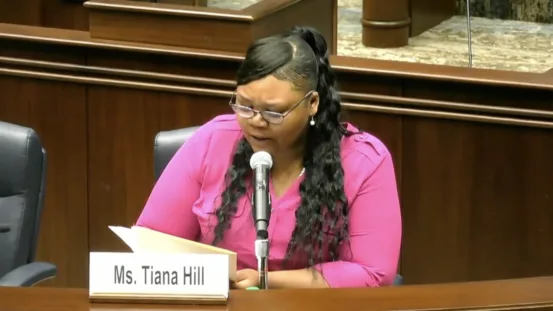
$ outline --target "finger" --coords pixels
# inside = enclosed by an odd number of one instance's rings
[[[241,281],[247,279],[247,275],[246,271],[242,270],[238,270],[236,273],[235,282]]]

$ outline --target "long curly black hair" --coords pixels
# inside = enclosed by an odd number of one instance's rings
[[[296,225],[289,243],[284,265],[292,258],[306,262],[309,268],[328,259],[337,261],[339,245],[348,241],[348,204],[344,189],[344,172],[341,164],[340,151],[340,143],[343,136],[352,134],[344,128],[340,122],[341,105],[339,96],[337,92],[335,75],[329,63],[329,54],[326,41],[317,30],[306,27],[296,27],[288,33],[257,40],[248,49],[246,57],[237,74],[237,85],[243,85],[270,75],[282,80],[291,82],[295,87],[310,90],[316,89],[320,96],[318,110],[314,117],[316,124],[308,127],[306,152],[304,156],[305,177],[300,186],[301,204],[296,212]],[[216,213],[218,222],[214,229],[214,245],[222,240],[225,232],[230,226],[230,220],[237,210],[237,200],[247,192],[247,181],[251,174],[249,160],[253,153],[251,146],[243,139],[238,143],[231,165],[226,174],[226,188],[222,194],[222,202]],[[327,251],[331,258],[324,256]]]

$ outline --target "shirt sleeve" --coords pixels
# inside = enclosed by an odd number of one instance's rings
[[[204,162],[210,141],[211,133],[207,125],[198,130],[176,153],[170,161],[159,178],[152,191],[142,212],[137,221],[136,225],[183,238],[194,240],[198,237],[200,230],[199,224],[196,216],[193,212],[193,205],[199,197],[200,193]]]
[[[345,243],[340,248],[340,256],[338,261],[324,263],[315,267],[323,276],[329,286],[333,288],[356,287],[376,287],[392,284],[396,274],[400,252],[402,231],[400,206],[393,162],[390,154],[386,151],[376,169],[365,178],[354,201],[350,202],[349,221],[349,243]],[[359,162],[359,167],[364,167]],[[365,158],[365,168],[367,159]]]

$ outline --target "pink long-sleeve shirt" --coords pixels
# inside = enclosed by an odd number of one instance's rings
[[[397,270],[401,240],[401,214],[392,158],[384,144],[375,137],[366,133],[362,133],[343,138],[341,144],[341,159],[344,172],[344,187],[349,206],[349,245],[341,246],[339,260],[320,264],[315,268],[320,271],[330,287],[373,287],[392,284]],[[225,187],[224,176],[232,160],[235,146],[243,135],[234,115],[220,115],[202,126],[178,151],[167,166],[157,182],[136,225],[145,227],[176,236],[209,244],[214,239],[213,230],[217,221],[214,212],[221,202],[220,196]],[[280,270],[295,224],[295,213],[301,201],[299,186],[304,177],[300,177],[290,189],[278,198],[271,192],[273,209],[269,225],[270,247],[269,270]],[[255,229],[253,222],[249,197],[245,194],[238,202],[237,211],[231,222],[231,226],[218,246],[236,252],[238,260],[238,269],[257,268],[257,260],[254,253]],[[358,132],[354,126],[347,124],[348,131]],[[305,263],[296,263],[299,268],[305,268]]]

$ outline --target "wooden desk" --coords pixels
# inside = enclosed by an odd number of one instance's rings
[[[92,304],[88,302],[88,291],[81,289],[44,288],[0,288],[0,305],[2,310],[19,311],[85,311],[103,311],[119,309],[161,310],[166,309],[199,310],[289,311],[333,311],[342,310],[346,311],[365,310],[377,311],[392,310],[519,310],[527,309],[540,310],[553,310],[553,277],[541,277],[537,278],[515,279],[495,281],[459,283],[428,285],[391,287],[370,289],[281,290],[259,291],[232,291],[227,306],[186,306],[111,304]]]

